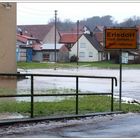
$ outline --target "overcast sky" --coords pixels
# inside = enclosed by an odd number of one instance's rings
[[[19,2],[21,3],[17,3],[17,23],[18,25],[25,24],[47,24],[50,19],[54,18],[54,10],[58,10],[57,15],[58,18],[63,21],[66,19],[70,19],[70,20],[75,22],[75,21],[84,19],[95,16],[101,16],[110,15],[115,18],[113,19],[116,21],[121,22],[125,20],[130,17],[135,16],[139,16],[140,18],[140,3],[136,2],[138,3],[118,3],[93,3],[41,3],[37,2],[31,3],[23,3]]]

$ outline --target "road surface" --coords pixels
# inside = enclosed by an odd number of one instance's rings
[[[89,117],[85,118],[72,120],[58,121],[42,122],[38,123],[26,124],[21,124],[1,127],[0,132],[0,137],[3,138],[140,138],[140,114],[138,113],[129,113],[125,114],[109,115],[103,116]]]

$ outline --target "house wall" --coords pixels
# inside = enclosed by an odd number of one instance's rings
[[[58,55],[58,62],[69,62],[69,52],[68,48],[64,45],[60,48]]]
[[[19,57],[18,55],[19,59],[19,61],[26,62],[27,60],[26,61],[26,56],[27,52],[25,51],[28,51],[24,48],[19,48],[18,53]]]
[[[60,48],[60,50],[58,51],[62,52],[66,53],[64,52],[69,52],[68,48],[64,45]]]
[[[56,62],[55,61],[55,55],[54,50],[49,51],[45,50],[43,51],[42,52],[42,61]],[[56,61],[59,62],[68,62],[69,60],[69,52],[67,52],[60,50],[62,51],[58,50],[60,51],[57,50],[56,55]],[[47,56],[47,58],[45,57],[44,59],[43,55]]]
[[[55,58],[54,55],[55,57],[54,51],[49,51],[51,50],[47,51],[49,50],[42,50],[42,61],[46,61],[53,62],[56,61],[54,60]],[[56,52],[56,59],[57,59],[58,52]]]
[[[43,42],[44,44],[49,43],[54,43],[55,41],[55,26],[53,26],[50,30],[48,34],[47,34],[43,40]],[[56,30],[56,43],[59,43],[60,37],[59,32],[58,34],[58,30]]]
[[[79,57],[79,61],[88,61],[86,62],[90,61],[88,62],[93,61],[100,61],[101,57],[101,53],[100,55],[98,52],[86,38],[84,35],[82,35],[79,40],[79,48],[78,53],[79,51],[78,55]],[[77,41],[71,49],[70,53],[70,57],[74,55],[78,56],[77,55]],[[82,48],[81,43],[85,43],[85,47],[83,47]],[[81,56],[81,54],[82,53],[85,55]]]
[[[69,62],[69,52],[58,52],[58,62]]]
[[[42,51],[34,51],[33,54],[33,59],[32,57],[33,61],[42,62],[43,60],[43,56]]]
[[[55,55],[54,51],[49,51],[49,62],[55,62]],[[58,50],[56,53],[56,62],[58,59]]]
[[[60,49],[58,53],[58,62],[69,62],[69,50],[68,49],[64,44]]]
[[[9,3],[13,6],[9,9],[7,9],[0,4],[0,73],[13,73],[17,72],[16,61],[16,3],[12,2],[14,3]]]
[[[103,59],[103,53],[99,52],[98,53],[98,61],[104,60]]]

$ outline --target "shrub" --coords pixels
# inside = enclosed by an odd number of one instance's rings
[[[72,55],[74,56],[71,56],[70,61],[71,62],[77,62],[78,58],[76,55]]]

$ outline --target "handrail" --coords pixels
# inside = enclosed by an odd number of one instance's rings
[[[0,77],[3,76],[14,76],[18,77],[29,76],[31,77],[31,94],[12,95],[0,95],[0,98],[9,97],[31,97],[31,118],[35,117],[34,116],[34,97],[37,96],[75,96],[76,98],[76,114],[78,114],[78,108],[79,96],[88,95],[111,95],[111,111],[113,111],[113,101],[114,85],[114,80],[115,82],[115,86],[117,86],[117,79],[116,77],[102,76],[97,76],[81,75],[74,75],[66,74],[68,75],[60,74],[41,74],[25,73],[27,74],[21,73],[0,73]],[[72,78],[76,78],[76,92],[72,94],[34,94],[34,77],[63,77]],[[111,92],[109,93],[79,93],[79,78],[88,78],[105,79],[110,79],[111,81]]]
[[[41,76],[46,77],[75,77],[86,78],[90,78],[105,79],[114,79],[115,81],[115,86],[117,86],[117,78],[116,77],[108,76],[96,76],[82,75],[76,75],[64,74],[66,75],[62,74],[40,74],[26,73],[28,74],[20,73],[0,73],[0,76],[38,76],[43,77]]]

